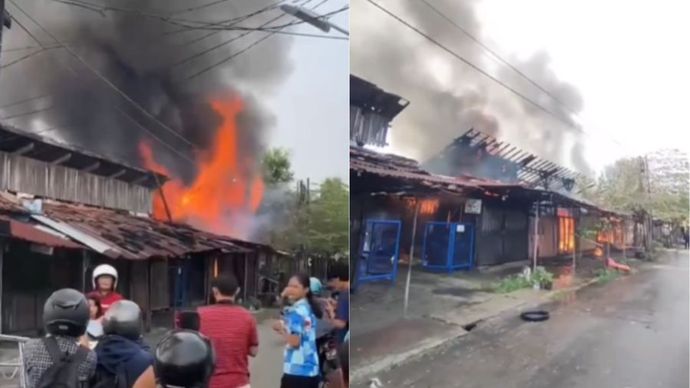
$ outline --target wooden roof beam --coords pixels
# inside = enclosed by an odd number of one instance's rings
[[[12,152],[13,154],[18,155],[23,155],[29,152],[34,149],[35,145],[35,143],[33,142],[31,142],[23,146]]]
[[[81,169],[82,171],[87,172],[91,172],[97,169],[101,166],[101,163],[98,161],[86,167]]]
[[[55,165],[59,165],[67,161],[72,158],[72,153],[66,153],[50,162],[51,164]]]
[[[111,179],[115,179],[120,177],[126,173],[128,171],[125,169],[121,169],[108,177]]]

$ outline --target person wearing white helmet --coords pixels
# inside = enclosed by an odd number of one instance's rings
[[[92,274],[92,282],[94,289],[93,294],[97,294],[99,298],[101,306],[101,314],[105,314],[112,304],[124,299],[122,295],[116,292],[118,280],[118,272],[113,266],[106,264],[101,264],[95,268]]]

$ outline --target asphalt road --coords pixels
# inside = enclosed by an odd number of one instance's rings
[[[689,387],[689,293],[688,250],[666,253],[660,262],[634,275],[619,279],[604,285],[593,286],[571,295],[564,295],[562,300],[549,307],[552,319],[539,323],[523,322],[512,312],[489,322],[481,323],[467,335],[448,345],[443,349],[410,362],[378,376],[383,387],[548,388],[685,388]],[[378,385],[365,384],[362,388]]]

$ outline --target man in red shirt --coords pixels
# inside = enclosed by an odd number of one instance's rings
[[[216,354],[216,367],[208,388],[249,388],[250,384],[249,373],[249,362],[248,357],[255,357],[258,352],[258,335],[255,319],[249,311],[241,306],[235,304],[235,297],[239,291],[238,281],[232,276],[223,276],[212,281],[212,293],[216,304],[199,308],[198,313],[201,333],[210,339]]]
[[[110,265],[106,264],[101,264],[94,269],[92,276],[92,282],[95,290],[93,293],[98,295],[101,306],[101,314],[105,314],[111,305],[119,301],[124,299],[122,295],[116,292],[116,290],[118,279],[118,273],[116,269]]]

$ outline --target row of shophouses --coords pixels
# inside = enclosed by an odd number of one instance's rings
[[[92,289],[91,272],[97,264],[108,263],[117,267],[120,277],[117,291],[139,304],[145,313],[146,327],[171,325],[174,310],[209,303],[209,283],[212,278],[227,273],[235,274],[241,285],[243,301],[256,301],[280,286],[266,280],[278,281],[286,275],[298,271],[307,271],[316,276],[324,276],[328,260],[306,258],[279,251],[267,245],[209,233],[181,224],[156,220],[149,216],[154,198],[166,177],[78,149],[60,144],[2,125],[0,129],[0,276],[0,333],[34,335],[42,329],[42,311],[45,300],[56,289],[70,287],[88,292]]]
[[[353,266],[358,282],[395,279],[399,261],[408,261],[411,256],[429,270],[445,271],[466,270],[528,260],[539,262],[556,258],[597,254],[602,255],[605,250],[628,250],[632,256],[647,249],[656,230],[648,213],[628,214],[607,210],[575,195],[578,174],[474,129],[469,130],[457,138],[436,156],[422,163],[405,157],[373,151],[371,145],[382,147],[391,129],[390,122],[409,104],[405,100],[355,76],[351,76],[351,136],[350,161],[351,211],[351,252],[358,252],[353,258]],[[602,222],[609,226],[601,229]]]

